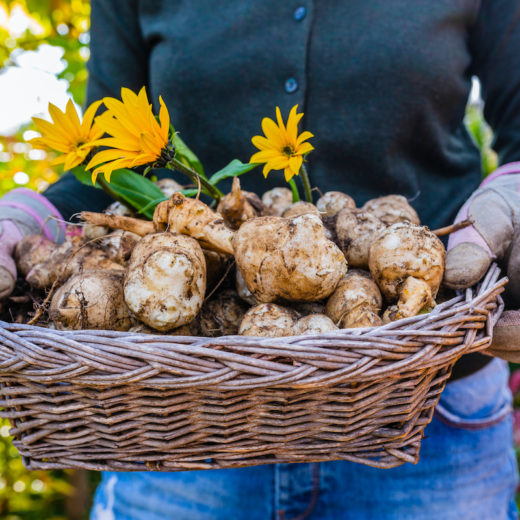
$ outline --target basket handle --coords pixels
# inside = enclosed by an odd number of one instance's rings
[[[491,346],[483,352],[490,355],[501,358],[509,362],[520,363],[520,310],[509,310],[503,312],[500,318],[494,327],[493,332],[493,340]]]

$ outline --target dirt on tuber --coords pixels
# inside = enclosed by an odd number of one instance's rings
[[[124,272],[120,270],[116,271],[92,270],[70,277],[66,283],[59,288],[53,296],[49,312],[49,316],[57,329],[66,330],[93,329],[126,331],[131,327],[132,319],[123,297],[123,288]]]
[[[326,298],[333,292],[337,284],[347,270],[347,264],[343,254],[339,248],[325,237],[325,231],[320,218],[310,213],[292,219],[280,217],[260,217],[246,221],[236,233],[233,242],[237,265],[250,292],[260,302],[274,302],[280,299],[291,301],[314,301]]]
[[[330,317],[339,328],[352,328],[377,326],[383,324],[379,315],[382,304],[382,298],[381,293],[377,285],[369,273],[358,269],[351,269],[339,283],[336,289],[327,302],[325,313]]]
[[[199,316],[201,331],[203,336],[212,337],[238,334],[238,329],[243,318],[249,307],[238,295],[234,290],[225,290],[213,299],[204,304]]]
[[[386,316],[386,320],[394,320],[416,315],[425,307],[432,307],[444,274],[445,258],[445,249],[441,240],[426,227],[415,225],[408,222],[402,222],[392,225],[379,234],[370,247],[369,258],[370,271],[382,292],[387,302],[392,303],[396,302],[397,308],[390,311]],[[411,276],[415,280],[408,280]]]
[[[262,303],[248,310],[241,322],[239,328],[239,334],[248,336],[277,337],[290,336],[295,334],[294,328],[296,323],[300,316],[296,311],[271,303]]]
[[[151,328],[161,331],[168,331],[189,323],[195,318],[201,309],[206,288],[206,266],[203,251],[197,241],[184,235],[165,232],[145,236],[138,242],[131,255],[124,283],[124,297],[128,306],[137,318]]]

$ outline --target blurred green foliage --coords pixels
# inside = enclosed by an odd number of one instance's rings
[[[93,493],[99,481],[99,474],[94,472],[66,471],[61,470],[47,471],[27,471],[23,465],[22,460],[12,443],[12,439],[9,435],[10,426],[7,420],[0,420],[0,520],[87,520]]]
[[[8,67],[18,67],[17,57],[23,52],[36,50],[43,44],[55,46],[63,49],[62,61],[65,68],[56,76],[67,81],[69,93],[77,104],[83,105],[87,75],[85,64],[88,57],[88,37],[90,6],[87,0],[8,0],[0,3],[0,73]],[[0,520],[76,520],[88,518],[89,502],[99,475],[67,471],[26,471],[21,460],[8,435],[9,427],[7,420],[0,420]],[[11,135],[0,135],[0,194],[19,186],[14,179],[15,172],[26,172],[30,180],[23,186],[40,191],[59,177],[55,168],[51,166],[52,155],[40,151],[30,154],[32,148],[25,141],[23,134],[35,127],[30,123],[19,128]],[[28,28],[22,34],[11,31],[9,21],[13,14],[25,16],[28,20]],[[83,486],[78,486],[79,480],[83,480]],[[80,487],[82,495],[77,495]]]
[[[8,435],[9,427],[5,420],[0,423],[0,517],[4,520],[52,520],[65,519],[64,513],[66,509],[65,504],[66,497],[72,493],[72,489],[65,472],[61,471],[38,471],[30,472],[25,469],[19,456]]]
[[[466,109],[465,124],[481,153],[481,158],[482,172],[484,177],[488,175],[498,167],[498,158],[496,153],[491,147],[493,138],[493,134],[491,129],[484,119],[483,111],[483,107],[481,103],[470,103]]]
[[[27,30],[21,34],[11,34],[7,23],[0,27],[0,67],[16,65],[15,57],[22,51],[35,50],[42,44],[47,44],[60,47],[64,50],[63,59],[66,63],[65,69],[57,76],[68,81],[70,94],[78,104],[83,105],[87,72],[85,68],[85,62],[88,55],[88,37],[90,6],[89,1],[83,0],[8,0],[0,3],[0,9],[4,9],[8,16],[14,10],[22,10],[31,22]]]
[[[25,51],[35,51],[43,44],[58,47],[63,50],[62,60],[64,68],[56,77],[68,82],[68,92],[78,105],[82,105],[84,101],[87,72],[85,65],[89,55],[88,44],[90,5],[88,0],[8,0],[0,3],[0,73],[7,68],[19,66],[16,58]],[[42,191],[58,178],[57,169],[50,166],[54,155],[43,152],[31,153],[31,146],[26,144],[23,135],[26,130],[34,130],[33,124],[29,123],[18,129],[14,135],[0,136],[0,195],[20,185],[15,182],[14,175],[18,172],[25,172],[30,178],[24,186],[35,190]],[[15,15],[25,17],[28,21],[26,30],[20,34],[11,30],[10,18]]]

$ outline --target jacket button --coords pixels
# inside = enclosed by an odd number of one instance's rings
[[[298,83],[296,79],[294,78],[290,78],[286,80],[285,85],[285,91],[288,93],[294,93],[298,88]]]
[[[293,17],[295,21],[302,21],[305,17],[307,13],[307,9],[303,6],[300,6],[296,8],[293,14]]]

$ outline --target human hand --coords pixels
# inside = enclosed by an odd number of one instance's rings
[[[516,309],[520,306],[520,162],[509,164],[500,168],[485,180],[459,212],[456,222],[468,218],[473,221],[473,225],[455,232],[450,236],[446,261],[445,284],[451,288],[462,289],[471,286],[480,280],[487,270],[491,262],[495,260],[499,262],[510,280],[506,288],[507,301]],[[502,317],[495,326],[493,344],[487,352],[512,362],[520,362],[520,311],[505,311]]]
[[[65,230],[61,216],[54,206],[42,195],[27,189],[15,189],[10,192],[0,199],[0,301],[8,297],[14,288],[17,275],[16,267],[13,257],[15,246],[25,235],[36,233],[41,233],[49,239],[59,242],[63,241]],[[49,217],[57,217],[50,220]]]
[[[14,221],[8,220],[0,220],[0,300],[4,299],[10,295],[14,288],[17,275],[16,266],[12,257],[15,247],[19,240],[24,236]]]

